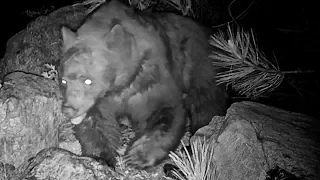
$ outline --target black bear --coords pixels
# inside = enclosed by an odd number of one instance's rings
[[[209,123],[213,115],[224,115],[226,108],[226,93],[223,86],[217,86],[215,82],[215,76],[219,69],[212,66],[213,59],[209,58],[212,49],[209,43],[210,31],[188,18],[171,13],[161,13],[135,12],[132,8],[115,0],[102,5],[89,15],[81,27],[75,32],[62,26],[63,48],[63,57],[60,62],[59,73],[60,86],[64,99],[62,110],[75,126],[75,134],[81,145],[83,155],[95,157],[105,160],[111,166],[115,166],[120,134],[118,118],[125,116],[129,118],[137,137],[130,145],[125,155],[125,159],[128,164],[137,168],[144,169],[155,166],[167,157],[168,153],[177,147],[185,131],[187,115],[190,115],[192,132]]]

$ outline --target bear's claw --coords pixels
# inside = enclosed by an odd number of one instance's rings
[[[159,140],[157,136],[159,133],[155,132],[149,137],[145,135],[135,141],[127,151],[125,156],[124,157],[124,161],[126,165],[131,166],[138,169],[147,169],[155,165],[161,160],[165,158],[168,153],[163,149]]]

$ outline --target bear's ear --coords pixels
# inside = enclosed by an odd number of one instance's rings
[[[77,34],[68,28],[63,26],[61,30],[63,41],[63,46],[65,49],[71,46],[73,43],[77,38]]]
[[[106,36],[106,44],[108,49],[112,51],[123,52],[127,51],[131,49],[131,36],[121,25],[117,24],[116,24]]]

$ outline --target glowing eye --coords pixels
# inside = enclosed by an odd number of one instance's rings
[[[63,79],[61,81],[62,84],[67,84],[67,81]]]
[[[92,81],[90,79],[86,79],[84,83],[87,85],[91,85]]]

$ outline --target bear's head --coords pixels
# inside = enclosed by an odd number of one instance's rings
[[[106,34],[99,30],[95,31],[91,28],[86,29],[84,28],[74,32],[65,27],[62,28],[63,46],[63,56],[60,62],[59,72],[60,88],[63,98],[62,110],[67,117],[70,118],[73,124],[80,124],[86,116],[88,111],[94,106],[99,98],[105,98],[105,94],[111,91],[111,92],[124,86],[129,83],[130,79],[135,73],[138,64],[141,59],[139,51],[138,53],[136,42],[132,34],[128,33],[123,26],[117,25],[112,26]]]

